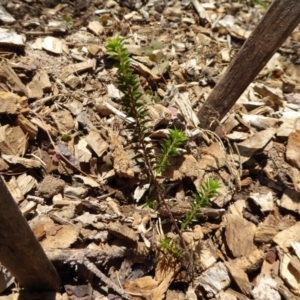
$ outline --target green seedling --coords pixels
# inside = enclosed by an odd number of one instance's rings
[[[150,45],[145,47],[145,53],[149,58],[152,61],[156,63],[156,66],[151,71],[157,75],[158,75],[162,76],[167,70],[169,66],[169,62],[166,58],[162,50],[163,48],[163,44],[156,40],[152,40],[150,44]]]
[[[180,230],[165,199],[164,190],[157,177],[163,172],[168,165],[171,157],[180,155],[179,148],[183,146],[187,139],[183,132],[175,128],[169,131],[169,135],[165,140],[163,144],[161,154],[158,158],[153,156],[152,151],[153,146],[150,137],[151,131],[147,126],[149,119],[146,108],[147,103],[142,93],[138,78],[134,75],[128,51],[125,46],[125,40],[119,37],[115,37],[108,40],[106,47],[109,57],[115,60],[118,71],[118,77],[117,82],[119,90],[123,93],[122,100],[123,108],[129,118],[130,117],[135,121],[126,126],[132,133],[132,138],[131,142],[137,147],[137,153],[142,153],[142,155],[150,184],[156,192],[157,200],[150,199],[146,199],[145,207],[151,207],[164,206],[175,229],[179,237],[181,247],[171,239],[166,237],[160,242],[159,247],[177,259],[181,260],[189,255],[189,252],[182,236],[182,231],[192,224],[196,219],[197,213],[201,211],[201,208],[208,205],[211,198],[217,195],[218,183],[212,179],[207,179],[195,196],[195,200],[191,205],[191,210],[187,214],[182,223]],[[154,51],[163,49],[161,43],[153,40],[150,45],[149,52],[153,60],[160,63],[162,57],[159,51]]]
[[[78,137],[83,135],[84,134],[80,131],[78,131],[72,134],[66,134],[68,133],[62,134],[61,139],[61,140],[65,142],[70,142],[68,141],[72,140],[72,138]]]
[[[67,24],[67,28],[70,30],[74,28],[74,24],[73,19],[69,16],[64,16],[63,19]]]
[[[157,200],[159,205],[163,205],[168,213],[169,217],[179,236],[185,248],[185,244],[181,232],[175,220],[165,199],[164,191],[156,176],[155,167],[158,163],[152,153],[152,144],[149,138],[151,132],[147,125],[149,118],[147,114],[146,105],[143,100],[140,85],[137,78],[133,73],[129,53],[124,44],[125,40],[124,38],[116,37],[108,40],[106,47],[109,57],[115,60],[118,71],[118,79],[117,81],[119,90],[123,93],[122,101],[123,107],[128,116],[134,119],[136,121],[131,123],[126,127],[131,130],[133,138],[132,137],[132,142],[136,144],[138,148],[137,154],[141,152],[144,159],[145,169],[148,173],[150,183],[153,187],[157,194]],[[165,157],[162,161],[169,161]],[[168,151],[166,152],[170,153],[172,152]]]
[[[157,200],[148,198],[145,199],[145,205],[144,203],[143,208],[148,208],[155,209],[153,208],[157,207]]]
[[[99,19],[102,25],[105,26],[107,25],[109,18],[109,16],[107,15],[102,15]]]
[[[177,247],[172,239],[168,237],[164,237],[161,241],[158,247],[163,250],[164,250],[170,255],[175,258],[180,259],[184,258],[184,256],[182,250],[178,247]]]
[[[178,150],[178,148],[182,146],[187,139],[183,132],[176,128],[174,129],[169,130],[169,137],[164,140],[164,144],[162,146],[162,152],[158,160],[157,173],[160,174],[164,171],[166,167],[169,163],[169,161],[172,156],[176,156],[180,154]]]
[[[181,230],[184,230],[190,226],[193,222],[197,221],[196,214],[201,213],[201,209],[204,207],[208,207],[210,204],[210,200],[218,195],[218,190],[220,187],[219,183],[213,179],[209,178],[203,184],[200,188],[200,190],[195,194],[194,195],[195,199],[191,204],[191,211],[187,212],[185,217],[181,224]]]

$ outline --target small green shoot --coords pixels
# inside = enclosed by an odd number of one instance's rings
[[[61,136],[61,140],[65,142],[68,142],[72,140],[72,136],[68,134],[64,134]]]
[[[145,53],[149,58],[152,61],[156,63],[156,66],[151,70],[156,74],[161,76],[165,73],[169,66],[169,62],[164,54],[162,50],[164,45],[160,42],[156,40],[152,40],[150,44],[150,45],[145,47]]]
[[[107,25],[109,18],[109,16],[107,15],[102,15],[99,19],[102,25],[105,26]]]
[[[175,258],[180,259],[184,258],[184,256],[182,250],[178,247],[177,247],[172,239],[168,237],[164,237],[161,241],[159,245],[159,248],[165,250],[167,253]]]
[[[195,196],[195,200],[191,205],[191,210],[186,216],[182,223],[180,230],[168,204],[165,198],[165,192],[162,185],[158,179],[158,175],[162,173],[169,163],[170,158],[179,154],[179,147],[183,146],[187,138],[182,131],[175,128],[169,131],[169,135],[165,140],[162,149],[161,154],[158,158],[154,157],[152,149],[153,145],[150,138],[151,128],[148,128],[149,118],[145,100],[142,93],[138,77],[134,75],[132,67],[129,53],[125,46],[125,40],[119,37],[115,37],[108,40],[106,47],[109,56],[116,61],[116,66],[118,70],[118,79],[117,81],[119,90],[123,93],[122,100],[123,108],[128,117],[134,118],[134,121],[126,126],[132,132],[132,139],[131,141],[142,155],[144,160],[145,170],[147,172],[149,181],[156,192],[155,196],[157,200],[147,199],[144,206],[154,208],[158,206],[164,206],[173,225],[179,237],[180,245],[170,238],[166,237],[159,243],[159,248],[176,259],[181,260],[190,254],[182,235],[182,230],[186,229],[196,218],[197,213],[202,210],[201,208],[208,205],[211,198],[217,195],[218,183],[212,179],[208,179],[203,185]],[[161,61],[165,60],[162,50],[162,44],[156,41],[152,41],[147,52],[151,59],[157,63],[160,68]]]
[[[161,44],[160,42],[156,40],[152,40],[150,44],[145,47],[145,53],[149,58],[151,61],[155,61],[156,59],[154,54],[153,56],[153,51],[158,50],[164,49],[163,48],[162,42]]]
[[[68,141],[72,140],[72,138],[78,137],[83,135],[84,134],[80,131],[78,131],[72,134],[66,134],[68,133],[62,134],[61,139],[61,140],[65,142],[70,142]]]
[[[157,200],[148,198],[145,199],[145,205],[144,203],[143,208],[149,208],[153,209],[158,206]]]
[[[70,30],[73,29],[74,25],[73,19],[69,16],[64,16],[63,19],[67,24],[67,28]]]
[[[213,179],[212,178],[208,178],[203,184],[200,188],[200,189],[195,195],[194,193],[195,199],[195,201],[191,203],[191,211],[187,212],[185,217],[181,224],[181,230],[184,230],[190,226],[193,222],[197,221],[196,215],[201,212],[201,208],[206,207],[210,205],[210,199],[218,195],[218,190],[220,187],[219,183]]]
[[[146,89],[148,90],[145,90],[145,94],[143,96],[143,101],[144,99],[145,103],[150,104],[155,103],[159,103],[161,102],[161,98],[159,97],[157,93],[153,93],[150,89]]]
[[[161,174],[165,169],[169,162],[169,159],[173,156],[179,155],[179,153],[178,148],[182,146],[187,139],[183,132],[176,128],[169,130],[170,136],[164,140],[164,143],[162,147],[162,152],[159,158],[158,159],[157,174]]]
[[[141,99],[142,95],[140,91],[140,84],[138,79],[133,73],[133,72],[129,55],[128,49],[124,46],[125,38],[116,37],[108,40],[106,47],[110,57],[116,61],[115,65],[118,69],[118,88],[124,95],[122,98],[123,107],[129,117],[132,117],[136,123],[132,129],[134,129],[138,139],[142,142],[145,138],[145,131],[147,131],[144,125],[146,121],[146,113],[145,104]]]

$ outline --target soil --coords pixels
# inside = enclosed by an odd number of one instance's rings
[[[221,300],[234,299],[300,299],[300,262],[299,225],[300,161],[299,142],[300,138],[299,25],[239,99],[214,132],[202,128],[197,113],[228,66],[268,8],[270,1],[144,1],[138,0],[116,1],[63,1],[15,0],[2,2],[0,8],[0,99],[0,173],[45,253],[57,271],[63,285],[59,292],[33,292],[22,288],[8,270],[1,266],[0,299],[141,299],[217,299]],[[166,204],[160,203],[159,192],[149,173],[138,140],[134,139],[132,120],[127,116],[118,82],[118,71],[105,46],[109,39],[119,35],[125,38],[124,44],[130,55],[133,73],[138,77],[148,118],[146,125],[150,132],[147,142],[154,160],[158,157],[171,129],[180,129],[187,138],[170,160],[164,172],[156,178]],[[200,208],[187,228],[177,231],[195,204],[196,194],[203,198],[204,185],[212,179],[219,184],[218,195],[209,199],[209,205]]]

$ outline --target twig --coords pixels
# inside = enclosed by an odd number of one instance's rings
[[[107,285],[111,288],[122,297],[125,299],[126,299],[130,300],[131,298],[123,289],[119,287],[110,279],[103,273],[91,262],[87,259],[84,259],[83,263],[86,267],[88,269],[92,272],[98,277]]]
[[[192,0],[192,3],[200,18],[203,19],[207,20],[210,23],[212,23],[212,21],[210,17],[204,8],[199,2],[198,0]]]
[[[65,263],[73,263],[82,264],[84,259],[91,258],[96,259],[98,263],[102,263],[104,264],[108,261],[115,258],[123,258],[128,255],[129,252],[127,248],[123,247],[112,246],[106,250],[84,249],[45,249],[46,254],[50,261],[62,261]]]
[[[105,104],[106,108],[116,115],[123,119],[124,120],[129,123],[133,123],[136,121],[133,118],[129,117],[128,117],[122,112],[117,109],[107,102]]]
[[[34,154],[31,153],[31,157],[32,156],[38,160],[39,161],[40,161],[43,166],[46,166],[46,163],[39,157]]]
[[[37,100],[33,103],[34,108],[37,108],[41,106],[46,104],[47,102],[52,100],[54,98],[61,96],[63,96],[63,94],[59,94],[57,95],[53,95],[45,97],[41,99]]]

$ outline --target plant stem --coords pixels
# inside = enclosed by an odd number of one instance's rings
[[[138,140],[139,147],[141,148],[144,161],[149,176],[150,182],[154,185],[158,198],[160,204],[164,206],[175,229],[179,236],[187,256],[189,253],[183,238],[182,233],[179,228],[165,199],[163,189],[156,177],[154,166],[152,164],[151,157],[148,151],[146,138],[149,131],[144,125],[146,120],[147,120],[145,107],[143,103],[140,102],[142,94],[138,91],[139,83],[136,77],[131,72],[129,53],[123,45],[124,40],[117,37],[108,41],[107,48],[110,51],[114,53],[110,56],[118,61],[119,76],[118,80],[119,88],[123,93],[124,95],[122,99],[124,107],[129,115],[134,118],[135,122],[134,133]],[[171,145],[167,150],[163,159],[165,165],[172,152],[176,152],[176,144],[185,139],[178,135],[178,138],[173,138]]]

